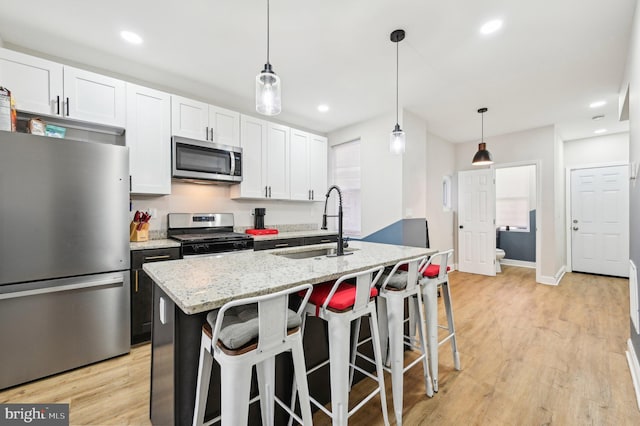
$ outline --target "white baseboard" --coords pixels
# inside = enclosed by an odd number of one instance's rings
[[[539,281],[537,281],[538,283],[555,286],[559,285],[560,282],[564,275],[566,271],[564,266],[562,266],[558,272],[553,277],[551,276],[541,276]]]
[[[630,338],[627,342],[628,350],[626,351],[626,355],[629,367],[636,396],[639,411],[640,409],[640,365],[632,343]]]
[[[505,258],[500,261],[501,265],[513,266],[536,269],[536,263],[534,262],[525,261],[512,259],[507,259]]]

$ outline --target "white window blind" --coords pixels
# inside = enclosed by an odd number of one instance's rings
[[[529,213],[535,204],[535,198],[533,194],[535,187],[534,179],[535,175],[535,166],[521,166],[517,167],[501,168],[496,169],[496,227],[504,227],[508,226],[516,229],[529,230]]]
[[[333,183],[341,188],[343,196],[343,232],[344,236],[360,237],[361,233],[361,182],[360,159],[360,140],[353,141],[333,146],[331,151],[333,168],[332,175]]]

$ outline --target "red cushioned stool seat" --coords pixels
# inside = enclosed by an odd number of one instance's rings
[[[329,302],[327,307],[337,311],[343,311],[353,306],[355,302],[356,290],[356,285],[343,282],[340,285]],[[313,287],[313,290],[308,302],[316,306],[316,316],[319,315],[320,308],[325,302],[335,283],[335,281],[320,284]],[[378,289],[374,286],[370,291],[370,297],[374,297],[378,295]]]
[[[440,269],[439,265],[434,264],[430,264],[422,274],[424,277],[431,278],[437,277],[439,273]],[[398,268],[399,270],[408,271],[408,265],[406,264],[402,265]],[[447,267],[447,272],[449,272],[451,267],[447,266]]]

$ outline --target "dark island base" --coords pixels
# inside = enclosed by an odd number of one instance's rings
[[[158,286],[154,284],[153,297],[153,313],[150,416],[153,425],[192,425],[202,324],[206,321],[206,313],[191,315],[184,314]],[[320,319],[309,317],[307,321],[303,342],[307,369],[317,365],[328,358],[328,337],[326,323]],[[289,354],[282,354],[276,358],[276,393],[282,401],[289,401],[293,377],[291,358]],[[328,403],[330,399],[330,385],[329,364],[307,377],[311,395],[321,403]],[[214,361],[205,421],[220,414],[220,368]],[[259,403],[253,403],[250,408],[248,425],[262,425]],[[282,425],[288,423],[288,415],[276,403],[275,424]],[[360,338],[364,339],[370,336],[368,319],[362,321]],[[159,310],[161,296],[164,300],[166,316],[165,324],[161,324]],[[357,363],[361,368],[371,371],[375,368],[366,362],[361,361]],[[369,343],[363,346],[363,352],[372,357]],[[256,394],[257,390],[254,371],[252,395]],[[354,382],[361,380],[364,376],[356,371]]]

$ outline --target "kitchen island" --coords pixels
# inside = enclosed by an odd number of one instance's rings
[[[389,245],[354,241],[347,250],[353,254],[340,257],[330,257],[316,254],[319,249],[335,248],[335,244],[305,246],[288,249],[241,253],[225,256],[213,256],[147,264],[143,268],[154,281],[152,345],[151,398],[150,416],[154,425],[180,425],[191,424],[195,393],[201,328],[208,312],[221,306],[228,301],[275,292],[304,283],[316,284],[336,279],[345,274],[365,270],[378,265],[392,266],[399,261],[436,253],[433,249]],[[305,353],[308,365],[314,365],[328,358],[325,325],[310,317],[304,338]],[[285,395],[290,391],[291,375],[288,355],[281,355],[277,360],[276,391]],[[214,363],[206,419],[218,414],[220,386],[219,370]],[[312,394],[324,393],[328,402],[329,388],[328,373],[309,378],[309,384]],[[250,412],[250,424],[259,424],[259,406],[255,403]]]

